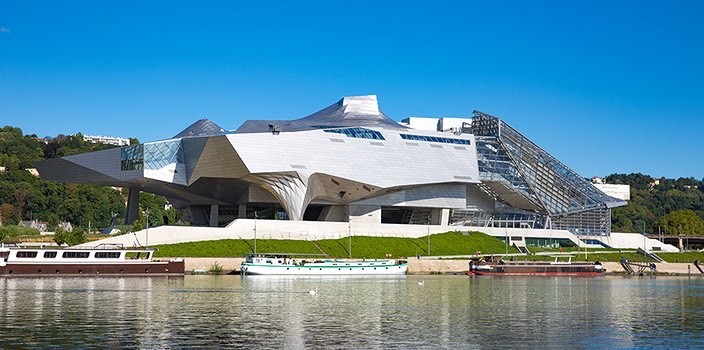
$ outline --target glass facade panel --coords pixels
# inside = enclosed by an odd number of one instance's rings
[[[535,205],[535,218],[521,218],[519,209],[506,206],[492,214],[490,226],[499,227],[509,226],[513,223],[528,224],[530,219],[534,219],[536,224],[543,223],[546,228],[563,229],[578,235],[608,235],[610,231],[610,206],[624,205],[625,202],[609,197],[595,187],[587,180],[577,174],[503,121],[495,117],[475,111],[472,121],[472,131],[477,141],[477,154],[481,180],[489,187],[497,183],[519,193]],[[484,191],[501,202],[506,201],[499,195],[486,190]]]
[[[121,148],[121,170],[124,171],[142,170],[144,166],[144,153],[143,144],[134,145]]]
[[[353,128],[335,129],[325,129],[324,132],[335,133],[343,134],[349,137],[358,138],[371,139],[382,140],[386,140],[381,133],[377,131],[358,127]]]
[[[182,150],[181,140],[172,140],[168,141],[144,144],[144,169],[157,170],[163,168],[169,164],[180,163],[184,163],[183,148]]]
[[[429,142],[435,142],[442,143],[455,144],[470,145],[470,141],[468,140],[451,138],[439,137],[421,135],[407,134],[400,134],[402,139],[409,140]]]

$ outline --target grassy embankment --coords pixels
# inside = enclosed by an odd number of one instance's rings
[[[441,234],[430,235],[430,254],[435,256],[472,255],[479,251],[485,254],[504,254],[506,247],[502,241],[482,233],[474,232],[463,234],[456,232],[450,232]],[[393,257],[409,257],[418,255],[423,256],[427,255],[428,237],[411,238],[353,236],[352,241],[352,258],[383,258],[389,255]],[[229,239],[225,240],[186,243],[158,246],[157,256],[182,257],[240,257],[253,252],[254,240],[241,240]],[[344,238],[336,239],[312,241],[286,240],[257,240],[257,252],[274,253],[307,254],[322,254],[332,258],[342,258],[349,257],[349,238]],[[509,253],[518,253],[516,249],[510,248]]]
[[[506,251],[505,244],[500,240],[479,232],[472,232],[467,235],[455,232],[431,235],[430,255],[447,257],[473,255],[479,251],[483,254],[503,255]],[[356,236],[352,238],[352,258],[384,258],[388,255],[396,257],[427,256],[427,237],[411,238],[373,237]],[[156,246],[160,250],[155,254],[162,257],[240,257],[253,252],[254,240],[228,240],[208,241]],[[331,258],[349,258],[349,238],[338,239],[313,241],[285,240],[257,240],[257,251],[266,253],[321,254]],[[631,262],[653,262],[649,258],[630,250],[608,249],[585,250],[574,247],[563,247],[562,254],[573,255],[573,260],[585,261],[619,262],[623,256]],[[692,262],[698,259],[704,262],[704,252],[693,252],[689,253],[658,253],[662,258],[669,262]],[[552,260],[551,253],[560,253],[559,249],[529,247],[533,255],[516,256],[515,259]],[[514,248],[510,248],[508,253],[515,254],[519,252]]]

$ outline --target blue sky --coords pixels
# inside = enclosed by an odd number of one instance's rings
[[[245,119],[293,119],[308,115],[348,95],[377,94],[383,112],[397,120],[410,116],[470,117],[473,109],[499,116],[584,177],[639,172],[653,176],[704,178],[704,138],[704,2],[698,1],[432,1],[187,2],[103,1],[36,2],[0,0],[0,124],[21,127],[25,133],[46,136],[76,133],[136,137],[143,142],[169,138],[199,118],[208,118],[228,129],[236,129]]]

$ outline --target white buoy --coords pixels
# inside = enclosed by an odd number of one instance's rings
[[[417,283],[419,286],[423,286],[424,285],[424,281],[420,281]]]
[[[308,290],[310,291],[308,293],[311,295],[316,295],[318,291],[318,287],[316,285],[315,289]]]

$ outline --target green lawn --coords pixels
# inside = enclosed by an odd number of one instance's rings
[[[502,255],[507,251],[503,241],[479,232],[464,234],[457,232],[430,235],[430,256],[468,256],[476,253]],[[428,237],[410,238],[356,236],[352,238],[352,258],[383,258],[387,256],[398,258],[428,255]],[[207,241],[156,246],[158,250],[155,256],[166,257],[240,257],[254,252],[254,240],[228,239],[227,240]],[[258,239],[257,244],[257,253],[286,253],[294,255],[322,254],[331,258],[345,258],[349,256],[349,238],[344,238],[314,241]],[[625,251],[604,248],[589,250],[585,253],[584,249],[578,250],[574,247],[563,247],[562,252],[571,254],[574,261],[584,261],[619,262],[623,257],[632,262],[654,262],[653,260],[631,250]],[[697,259],[704,262],[704,252],[691,252],[687,253],[658,253],[658,255],[668,262],[692,263]],[[515,260],[553,260],[554,258],[549,255],[514,256]],[[559,253],[559,248],[546,248],[528,247],[532,253]],[[511,247],[508,253],[515,254],[519,252]]]
[[[411,238],[353,236],[352,241],[352,257],[359,258],[383,258],[387,256],[400,257],[423,256],[428,255],[428,237]],[[506,250],[505,244],[500,240],[479,232],[464,234],[457,232],[430,235],[430,254],[434,256],[472,255],[479,251],[483,254],[503,254]],[[155,256],[168,257],[240,257],[254,252],[254,240],[241,240],[229,239],[225,240],[195,242],[156,246],[159,250]],[[257,240],[257,253],[324,254],[332,258],[343,258],[349,256],[349,237],[331,240],[308,241],[292,240]],[[509,253],[517,253],[516,249],[510,248]]]
[[[695,260],[699,260],[703,269],[704,267],[704,252],[686,252],[684,253],[655,253],[663,259],[668,262],[675,263],[694,263]]]

